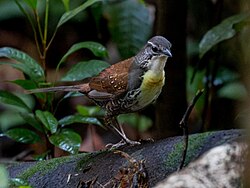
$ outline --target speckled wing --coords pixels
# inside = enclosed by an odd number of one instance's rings
[[[123,94],[127,91],[128,87],[128,73],[134,59],[133,58],[129,58],[129,59],[122,61],[111,66],[103,71],[97,76],[91,79],[89,83],[91,90],[88,94],[89,97],[95,99],[101,99],[114,98],[115,96],[119,96]]]

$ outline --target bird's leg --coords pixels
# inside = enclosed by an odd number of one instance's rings
[[[106,127],[113,131],[115,133],[122,138],[122,141],[114,145],[112,145],[112,148],[117,148],[126,144],[131,145],[136,145],[140,144],[140,142],[129,140],[131,139],[127,138],[122,127],[119,124],[117,120],[116,116],[112,116],[106,115],[104,119]]]

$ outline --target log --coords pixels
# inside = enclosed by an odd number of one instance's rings
[[[89,153],[83,153],[75,155],[51,159],[46,161],[10,163],[6,163],[10,178],[19,178],[29,183],[29,185],[35,188],[46,187],[51,188],[84,187],[116,187],[120,184],[125,182],[124,177],[130,173],[135,173],[131,180],[140,182],[137,175],[143,171],[147,175],[146,180],[145,187],[152,187],[172,173],[176,171],[179,166],[181,160],[183,147],[183,136],[178,136],[152,142],[148,141],[136,146],[129,146],[122,148],[120,152],[106,150]],[[244,137],[243,130],[226,130],[224,131],[216,131],[190,135],[189,140],[189,146],[185,163],[186,165],[195,160],[205,152],[217,146],[234,142]],[[139,168],[140,164],[142,164],[143,169]],[[129,181],[128,176],[126,181]]]

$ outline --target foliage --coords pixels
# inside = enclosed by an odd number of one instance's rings
[[[104,12],[107,19],[110,32],[113,40],[116,44],[120,53],[121,57],[126,58],[133,56],[145,43],[149,37],[151,33],[153,23],[150,14],[149,10],[144,3],[140,0],[127,0],[123,1],[114,3],[106,3],[104,6]]]
[[[205,34],[200,42],[199,47],[199,55],[201,59],[212,47],[213,47],[217,45],[218,43],[228,39],[230,39],[235,36],[236,33],[239,32],[242,27],[240,29],[239,27],[237,28],[236,26],[245,22],[246,22],[247,19],[249,19],[249,14],[244,13],[240,13],[242,14],[235,15],[228,18],[224,20],[219,24],[216,26],[212,28]]]
[[[20,127],[15,126],[8,129],[3,129],[3,135],[7,136],[19,142],[32,144],[39,142],[45,142],[48,146],[47,150],[51,150],[51,146],[56,146],[70,153],[74,154],[78,152],[81,143],[81,139],[80,135],[71,129],[68,128],[69,125],[76,122],[96,124],[100,126],[101,124],[98,119],[90,115],[86,116],[80,114],[67,116],[58,120],[54,114],[55,112],[52,107],[54,96],[51,94],[35,94],[34,96],[39,102],[40,108],[34,109],[24,101],[22,97],[14,93],[6,91],[0,91],[0,102],[8,108],[11,106],[10,111],[12,110],[22,118],[22,122],[26,122],[24,126]],[[48,14],[50,6],[49,0],[46,0],[45,7],[42,17],[39,13],[38,1],[22,0],[24,1],[16,1],[16,3],[21,12],[26,16],[32,27],[34,33],[37,49],[40,55],[40,60],[38,61],[34,59],[25,52],[9,47],[4,47],[0,48],[0,57],[10,59],[13,61],[4,61],[0,62],[0,65],[6,64],[22,72],[25,79],[10,81],[24,89],[34,89],[43,86],[49,86],[52,84],[46,82],[47,78],[46,77],[46,59],[49,48],[59,28],[71,19],[87,8],[102,0],[89,0],[73,9],[70,9],[69,1],[63,1],[66,12],[62,14],[50,38],[48,35]],[[83,79],[97,74],[109,65],[105,62],[100,60],[90,60],[77,63],[63,76],[62,80],[73,81]],[[65,62],[68,56],[75,52],[84,48],[90,50],[96,57],[101,58],[107,57],[107,51],[104,46],[98,43],[90,41],[82,42],[73,45],[58,63],[57,72],[59,69],[61,64]],[[43,19],[44,21],[43,26],[40,21]],[[69,95],[64,97],[64,99],[70,96]],[[84,110],[88,110],[87,106]]]
[[[0,65],[8,65],[22,72],[25,78],[23,79],[8,81],[17,85],[26,90],[53,86],[54,84],[47,81],[47,70],[48,64],[47,59],[47,55],[58,31],[63,25],[73,19],[79,19],[79,15],[89,7],[92,12],[96,22],[97,27],[100,27],[100,16],[104,15],[107,19],[110,32],[114,41],[118,46],[122,58],[134,55],[149,37],[151,31],[152,23],[148,9],[143,1],[139,0],[118,1],[114,3],[111,1],[103,1],[99,3],[102,0],[88,0],[81,4],[77,4],[73,1],[65,0],[60,1],[15,0],[17,7],[13,11],[9,12],[9,16],[15,17],[16,15],[25,17],[29,23],[33,32],[36,46],[40,59],[36,60],[23,51],[10,47],[4,47],[0,48],[0,58],[10,59],[11,61],[2,59]],[[24,100],[24,96],[13,92],[4,91],[0,91],[0,102],[6,106],[8,117],[15,117],[0,127],[3,134],[19,142],[31,144],[41,142],[47,147],[47,151],[43,154],[53,155],[53,147],[55,146],[73,154],[77,153],[82,141],[80,136],[72,129],[70,129],[70,125],[78,123],[85,124],[93,124],[101,127],[102,125],[98,118],[105,113],[97,107],[93,107],[77,106],[77,113],[65,116],[59,119],[54,115],[62,101],[70,97],[83,96],[80,93],[70,92],[61,98],[54,109],[55,96],[51,93],[35,93],[31,98]],[[89,50],[97,59],[85,59],[76,63],[61,77],[60,81],[68,82],[71,81],[79,81],[96,75],[110,65],[102,60],[109,56],[105,47],[99,43],[91,41],[83,41],[73,44],[57,63],[56,74],[65,63],[66,65],[68,57],[80,50],[85,49]],[[148,118],[130,114],[128,123],[133,125],[139,122],[138,130],[146,130],[152,123]],[[2,1],[3,7],[13,6],[9,4],[9,1]],[[35,101],[38,102],[38,106],[29,105]],[[0,116],[0,120],[5,121],[3,116]],[[140,29],[136,29],[138,25],[141,25]],[[58,8],[52,10],[52,7]],[[48,19],[52,17],[55,19]]]
[[[125,123],[129,125],[130,125],[138,130],[140,131],[138,132],[143,132],[147,130],[151,127],[153,123],[151,119],[145,116],[136,114],[124,114],[119,116],[118,120],[120,124],[125,124]]]
[[[217,25],[208,30],[203,36],[198,46],[198,51],[200,60],[195,69],[193,69],[190,66],[188,73],[189,77],[188,81],[192,80],[192,86],[188,87],[192,94],[198,89],[202,88],[200,87],[206,88],[206,95],[202,97],[203,101],[200,100],[198,106],[198,110],[203,116],[210,113],[212,100],[216,98],[226,98],[232,100],[240,100],[246,97],[246,90],[244,86],[240,80],[240,77],[238,73],[228,68],[221,64],[216,55],[220,53],[221,58],[225,58],[225,54],[219,52],[220,48],[219,44],[223,45],[222,41],[223,42],[229,41],[231,39],[236,37],[239,32],[240,32],[249,25],[250,17],[250,13],[241,13],[227,18],[222,21]],[[203,123],[207,121],[204,118]],[[193,75],[189,72],[192,70]]]

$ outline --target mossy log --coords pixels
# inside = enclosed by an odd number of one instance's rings
[[[20,178],[28,182],[33,187],[63,188],[70,187],[81,187],[85,183],[92,182],[93,187],[112,187],[117,180],[121,170],[131,166],[131,160],[127,157],[122,156],[114,151],[98,151],[100,152],[78,154],[78,155],[57,158],[45,161],[33,162],[24,162],[8,164],[7,167],[11,178]],[[183,137],[179,136],[153,142],[146,142],[136,146],[131,147],[127,147],[120,149],[131,158],[143,163],[146,172],[149,187],[153,186],[158,182],[162,180],[172,173],[176,171],[181,161],[183,148]],[[189,135],[189,145],[185,165],[196,159],[202,154],[212,148],[225,143],[229,143],[243,137],[243,131],[239,130],[229,130],[225,131],[220,131]]]

